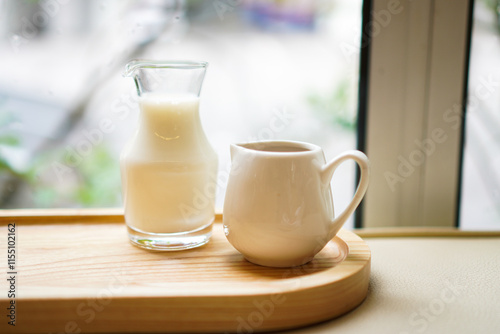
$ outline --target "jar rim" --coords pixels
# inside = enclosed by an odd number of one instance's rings
[[[208,66],[208,62],[204,61],[177,60],[162,60],[140,59],[133,59],[126,64],[125,69],[123,76],[128,77],[133,76],[134,71],[141,68],[145,68],[156,69],[160,68],[169,69],[204,69]]]

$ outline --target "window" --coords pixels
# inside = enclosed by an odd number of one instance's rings
[[[470,62],[468,98],[468,107],[465,122],[465,134],[461,210],[461,227],[465,229],[500,229],[500,224],[500,162],[500,139],[499,135],[500,123],[500,68],[498,64],[500,57],[500,2],[493,0],[475,0]]]
[[[229,143],[270,139],[286,139],[312,142],[323,147],[327,160],[356,145],[356,120],[360,45],[361,1],[338,0],[316,2],[302,1],[131,1],[2,1],[0,33],[3,37],[0,47],[3,61],[0,65],[0,156],[1,208],[57,207],[108,207],[121,205],[118,158],[121,149],[135,129],[138,110],[133,99],[134,89],[132,81],[121,76],[124,65],[130,58],[183,59],[205,60],[210,63],[202,92],[200,113],[205,130],[219,156],[219,168],[221,172],[229,169]],[[352,197],[355,173],[354,164],[341,166],[334,177],[333,190],[337,213],[346,206]],[[221,209],[225,185],[222,180],[217,205]]]

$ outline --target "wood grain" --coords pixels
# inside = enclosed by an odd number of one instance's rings
[[[125,225],[121,223],[99,221],[97,214],[87,221],[85,216],[70,216],[66,224],[60,216],[55,223],[48,217],[33,216],[30,222],[27,214],[19,220],[12,215],[1,223],[0,230],[6,235],[7,221],[16,222],[17,252],[17,324],[14,328],[1,321],[0,333],[68,333],[80,331],[84,333],[129,333],[236,332],[245,333],[294,328],[334,318],[353,309],[363,301],[367,292],[370,270],[371,252],[363,240],[351,232],[342,230],[308,265],[292,268],[270,268],[254,265],[244,259],[225,239],[219,219],[215,225],[211,243],[199,248],[180,252],[151,252],[132,246],[128,241]],[[7,282],[3,279],[0,284],[0,308],[5,309],[9,301],[6,296]],[[6,255],[6,243],[2,239],[1,252]]]

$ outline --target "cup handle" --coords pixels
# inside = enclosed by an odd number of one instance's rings
[[[324,183],[329,185],[335,171],[338,166],[345,161],[351,159],[357,163],[360,169],[361,173],[360,181],[359,181],[357,189],[349,205],[345,208],[343,212],[334,219],[331,225],[330,238],[333,238],[340,229],[347,219],[354,211],[360,203],[367,190],[370,176],[370,163],[366,155],[360,151],[355,150],[351,150],[343,153],[322,167],[321,172],[321,178]]]

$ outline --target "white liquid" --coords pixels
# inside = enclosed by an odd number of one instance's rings
[[[214,217],[215,186],[217,167],[217,157],[208,142],[201,127],[198,110],[199,102],[197,97],[188,95],[170,96],[155,94],[146,94],[140,98],[141,116],[139,129],[132,141],[124,150],[121,158],[122,188],[127,225],[139,231],[153,233],[170,233],[191,231],[211,223]]]

